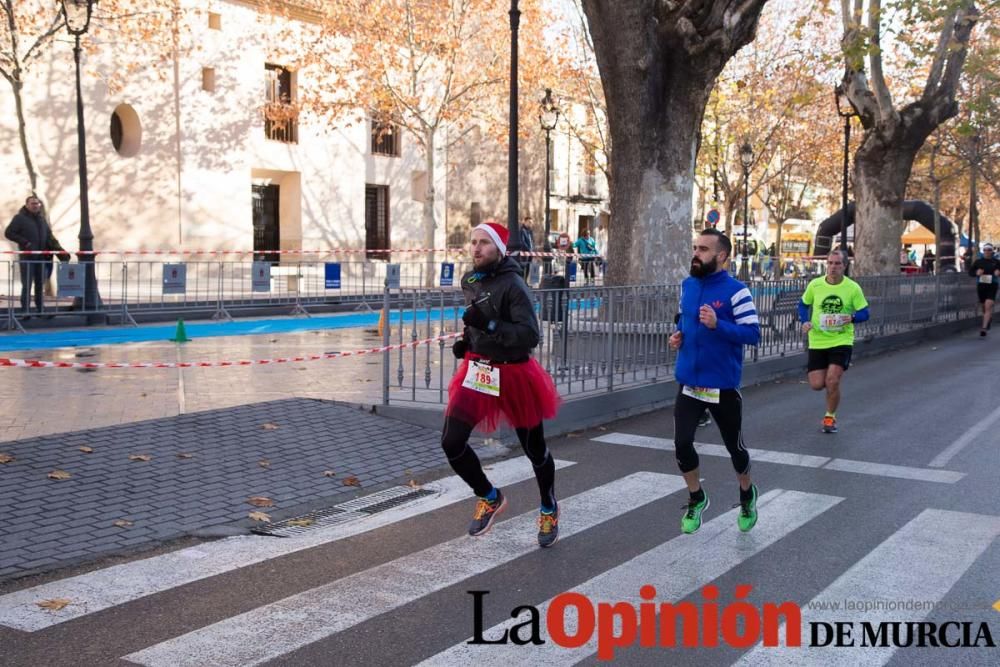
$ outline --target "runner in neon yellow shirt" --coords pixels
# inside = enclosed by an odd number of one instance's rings
[[[836,411],[841,397],[840,385],[843,374],[849,366],[853,349],[854,337],[854,324],[869,320],[868,303],[860,286],[854,281],[844,275],[845,266],[843,253],[839,250],[829,253],[827,261],[827,275],[811,280],[804,293],[798,309],[803,332],[808,333],[808,360],[807,369],[809,384],[814,391],[826,390],[826,412],[821,426],[824,433],[837,433]]]

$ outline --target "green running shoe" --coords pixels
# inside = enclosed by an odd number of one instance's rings
[[[700,502],[689,501],[686,505],[682,506],[686,511],[682,518],[681,524],[682,532],[686,534],[692,534],[696,532],[700,529],[702,522],[702,513],[710,506],[710,501],[707,493],[702,489],[704,497]]]
[[[758,494],[756,485],[751,485],[751,497],[748,501],[739,503],[740,511],[737,517],[738,526],[740,531],[747,532],[751,530],[757,522],[758,515],[756,506]]]

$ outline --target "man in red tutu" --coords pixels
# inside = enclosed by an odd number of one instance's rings
[[[494,222],[486,222],[473,229],[471,241],[473,269],[462,276],[461,283],[466,305],[463,338],[456,341],[452,352],[462,361],[449,386],[449,399],[442,436],[442,446],[453,469],[472,488],[478,499],[468,534],[478,536],[488,532],[507,503],[503,493],[489,481],[474,450],[468,444],[469,435],[477,426],[484,432],[494,431],[502,420],[514,428],[523,449],[533,466],[541,497],[538,538],[540,547],[551,547],[558,537],[558,507],[554,493],[554,461],[546,446],[542,422],[555,416],[560,400],[552,379],[530,354],[539,342],[539,328],[532,299],[519,264],[506,255],[508,228]]]

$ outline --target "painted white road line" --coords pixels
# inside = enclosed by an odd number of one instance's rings
[[[961,472],[904,466],[800,454],[795,453],[747,448],[752,461],[757,461],[811,468],[832,470],[877,476],[950,484],[954,483],[964,478],[965,474]],[[674,439],[618,433],[610,433],[591,439],[595,442],[640,447],[668,451],[674,451]],[[699,454],[711,456],[729,458],[728,450],[722,445],[696,442],[696,448]]]
[[[646,552],[571,589],[589,598],[592,603],[625,601],[637,607],[640,602],[639,589],[648,584],[655,587],[657,603],[678,601],[742,563],[842,501],[839,497],[786,490],[772,490],[759,498],[760,521],[751,533],[743,534],[737,530],[735,509],[708,522],[694,535],[681,535]],[[575,665],[597,651],[596,637],[579,648],[562,648],[543,636],[547,643],[540,645],[471,645],[463,642],[420,663],[420,667],[450,667],[454,665],[466,665],[507,667],[516,663],[542,666]],[[494,640],[516,624],[524,622],[525,618],[515,618],[486,630],[482,637]],[[568,614],[563,622],[567,636],[576,636],[578,629],[575,614]],[[537,607],[544,623],[552,599]],[[720,600],[732,599],[732,592],[720,591]],[[534,600],[525,599],[523,604],[535,604]]]
[[[537,510],[496,524],[489,534],[475,539],[463,536],[208,626],[124,657],[142,665],[173,667],[211,665],[215,667],[257,665],[323,639],[420,598],[538,550],[536,534]],[[560,537],[575,535],[684,488],[681,476],[639,472],[560,501],[561,514]]]
[[[929,464],[930,467],[936,468],[943,467],[946,465],[967,446],[978,439],[985,433],[991,431],[1000,419],[1000,407],[989,415],[974,425],[955,441],[933,459]]]
[[[472,497],[472,492],[458,476],[451,476],[428,484],[424,488],[437,491],[436,495],[423,497],[412,502],[356,521],[314,530],[295,537],[239,536],[208,543],[75,576],[0,596],[0,625],[24,631],[36,631],[147,596],[264,561],[363,533],[420,515]],[[487,471],[494,484],[503,487],[533,478],[530,462],[519,457],[487,465]],[[54,598],[68,598],[72,603],[56,613],[39,608],[36,602]],[[556,469],[572,466],[573,462],[556,460]]]
[[[820,468],[831,470],[922,481],[944,483],[955,483],[963,478],[966,474],[954,471],[936,470],[870,462],[857,461],[846,459],[834,459]]]
[[[899,610],[890,607],[889,602],[908,601],[934,603],[941,601],[966,571],[1000,534],[1000,517],[927,509],[901,528],[846,571],[802,609],[802,647],[764,647],[758,644],[734,664],[744,667],[764,665],[807,665],[818,664],[848,667],[881,666],[890,660],[896,649],[891,646],[861,646],[864,635],[861,622],[922,621],[932,609]],[[857,645],[834,648],[806,646],[810,643],[811,622],[833,623],[839,621],[853,621],[852,637]],[[865,602],[884,608],[871,610],[816,610],[816,604],[843,604],[845,600]],[[785,638],[783,627],[778,636]]]

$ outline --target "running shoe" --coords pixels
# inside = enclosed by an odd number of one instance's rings
[[[757,508],[756,508],[758,493],[756,485],[751,485],[751,496],[749,500],[739,503],[740,511],[737,517],[738,526],[740,531],[747,532],[753,528],[757,521]]]
[[[505,497],[498,488],[496,500],[490,501],[483,498],[478,498],[472,521],[470,524],[468,532],[470,536],[480,536],[488,532],[492,527],[497,516],[507,505]]]
[[[987,329],[983,328],[985,329],[981,329],[980,334],[981,337],[986,337],[987,335]]]
[[[837,425],[836,418],[832,416],[824,416],[822,423],[822,433],[837,433],[838,429]]]
[[[705,411],[699,419],[698,423],[698,427],[705,427],[711,424],[711,417],[709,412]]]
[[[702,523],[702,513],[710,506],[710,500],[703,488],[703,498],[700,502],[690,501],[681,507],[686,511],[682,518],[681,527],[684,534],[692,534],[698,531]]]
[[[559,516],[559,511],[557,506],[556,513],[551,513],[541,512],[538,521],[539,528],[537,537],[539,546],[543,548],[547,548],[552,546],[557,541],[559,532],[558,526]]]

